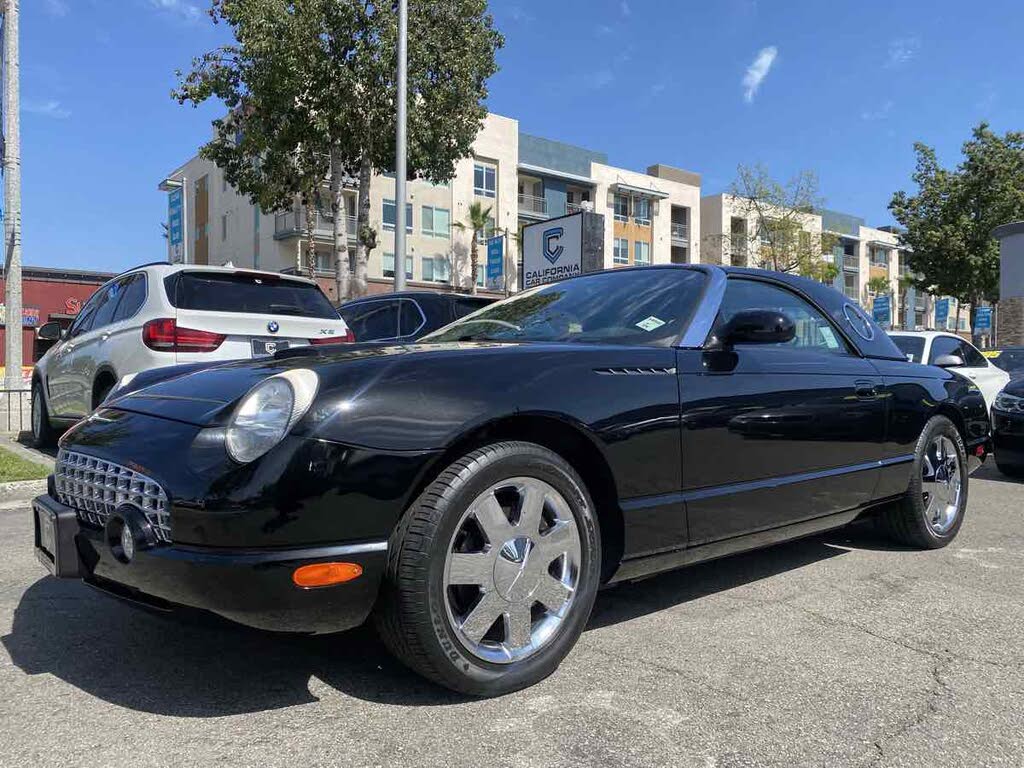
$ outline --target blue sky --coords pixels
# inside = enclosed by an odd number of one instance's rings
[[[909,188],[915,139],[935,145],[946,163],[954,163],[972,125],[985,118],[998,130],[1024,129],[1024,10],[1018,0],[986,0],[966,5],[950,0],[838,0],[829,3],[786,0],[501,0],[491,5],[507,43],[491,85],[490,110],[518,118],[524,131],[608,152],[611,164],[641,170],[657,161],[701,172],[705,195],[727,189],[739,163],[764,162],[775,177],[784,178],[802,169],[816,170],[827,206],[864,216],[871,225],[890,223],[886,205],[894,189]],[[116,270],[166,255],[160,225],[166,215],[166,200],[156,183],[207,139],[216,107],[180,107],[168,97],[178,68],[223,40],[225,30],[209,23],[206,0],[34,0],[22,3],[23,254],[26,264]]]

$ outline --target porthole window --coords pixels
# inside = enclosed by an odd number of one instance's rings
[[[856,334],[867,341],[871,341],[874,336],[874,330],[863,311],[858,307],[852,304],[846,303],[843,309],[847,322]]]

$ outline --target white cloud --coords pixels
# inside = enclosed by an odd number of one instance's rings
[[[888,54],[886,62],[886,68],[895,68],[903,65],[915,58],[920,48],[921,42],[919,38],[915,36],[908,37],[896,38],[890,41],[888,47]]]
[[[879,106],[862,111],[861,115],[861,119],[865,121],[875,121],[887,119],[894,105],[893,100],[887,100]]]
[[[55,119],[65,119],[71,116],[71,112],[60,104],[58,100],[50,100],[41,102],[27,101],[23,102],[21,106],[22,111],[25,112]]]
[[[771,69],[777,56],[778,51],[775,46],[769,46],[760,50],[754,60],[747,69],[742,81],[745,102],[751,103],[761,84],[767,76]]]
[[[174,15],[185,21],[190,22],[198,21],[202,16],[202,12],[199,7],[184,0],[149,0],[152,7],[163,12]]]
[[[631,8],[627,0],[621,0],[620,5],[620,12],[623,17],[627,17],[631,15]]]
[[[68,4],[63,0],[44,0],[43,6],[46,13],[51,16],[57,18],[66,16],[70,10]]]

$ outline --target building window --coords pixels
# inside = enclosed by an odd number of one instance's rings
[[[871,264],[875,266],[879,266],[888,267],[888,253],[887,249],[881,248],[871,248],[870,258]]]
[[[638,266],[651,265],[650,250],[650,244],[646,242],[636,241],[634,244],[634,263]]]
[[[844,294],[849,298],[855,301],[859,301],[859,274],[856,272],[845,272],[843,277],[844,281]]]
[[[392,253],[384,253],[382,257],[383,276],[386,277],[394,278],[395,274],[395,255]],[[411,256],[406,256],[406,280],[413,280],[413,260]]]
[[[439,255],[431,257],[429,256],[422,258],[422,279],[425,281],[446,283],[450,280],[449,265],[446,257]]]
[[[394,199],[384,199],[382,211],[383,228],[388,231],[394,231],[396,223],[396,205]],[[406,203],[406,219],[405,224],[407,233],[412,233],[413,229],[412,222],[412,214],[413,208],[411,203]]]
[[[615,194],[613,203],[614,207],[614,216],[615,220],[626,222],[628,221],[629,211],[629,198],[625,195]]]
[[[450,211],[447,209],[437,208],[425,205],[421,207],[421,224],[423,234],[436,237],[448,238],[450,235]]]
[[[648,226],[651,222],[651,202],[648,198],[634,198],[634,209],[633,213],[635,223]]]
[[[317,271],[326,272],[332,271],[331,258],[331,253],[327,252],[315,252],[315,268]]]
[[[615,238],[614,242],[613,257],[613,265],[629,265],[629,241],[624,238]]]
[[[474,195],[491,198],[496,198],[496,166],[479,163],[474,163]]]

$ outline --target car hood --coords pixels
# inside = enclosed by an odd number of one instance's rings
[[[365,388],[381,368],[399,364],[406,365],[439,357],[490,354],[497,349],[535,352],[546,349],[564,354],[566,345],[496,343],[492,342],[455,342],[443,344],[392,344],[358,343],[299,348],[280,353],[273,359],[212,364],[208,367],[186,366],[183,370],[167,369],[167,377],[154,382],[152,377],[160,372],[147,373],[142,388],[129,388],[106,402],[105,407],[167,418],[206,427],[224,424],[237,404],[250,389],[266,378],[294,368],[310,368],[320,377],[320,392],[348,388]]]
[[[1024,376],[1020,375],[1012,378],[1005,386],[1002,391],[1018,397],[1024,397]]]

